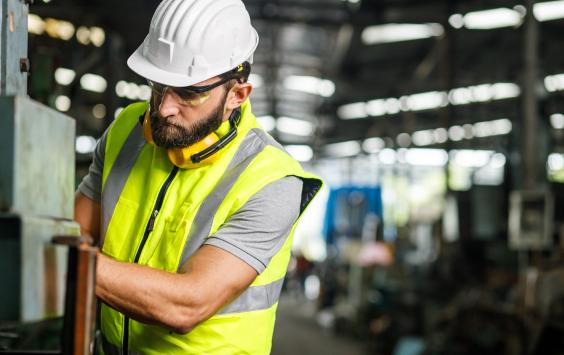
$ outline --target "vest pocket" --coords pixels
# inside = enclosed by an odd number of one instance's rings
[[[160,235],[154,237],[151,253],[147,254],[148,266],[158,268],[170,272],[177,272],[178,260],[181,256],[184,244],[188,231],[187,227],[188,223],[186,219],[190,214],[192,207],[192,203],[187,201],[180,206],[174,215],[165,217],[163,226],[155,228],[155,232],[160,233]]]
[[[138,204],[121,196],[119,199],[107,229],[102,251],[107,255],[121,261],[129,261],[130,252],[135,244],[136,236],[129,235],[131,228],[135,221],[139,206]]]

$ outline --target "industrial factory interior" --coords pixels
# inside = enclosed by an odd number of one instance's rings
[[[0,36],[0,259],[0,354],[76,354],[471,355],[564,355],[564,0],[83,0],[2,0]],[[221,120],[230,102],[243,98],[210,132],[216,139],[182,165],[173,160],[173,151],[191,149],[205,140],[173,148],[162,143],[164,133],[187,128],[171,118],[214,106],[225,89]],[[186,293],[186,309],[166,303],[181,290]],[[185,54],[182,75],[163,69]],[[237,44],[251,42],[251,57],[238,57]],[[228,66],[212,73],[213,59],[218,55]],[[93,229],[85,228],[85,216],[95,216]],[[152,64],[159,76],[141,74]],[[203,314],[187,300],[200,299]]]

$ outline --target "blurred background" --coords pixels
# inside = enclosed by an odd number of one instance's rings
[[[564,354],[564,108],[564,1],[455,0],[244,0],[260,37],[250,80],[255,86],[250,101],[261,124],[308,170],[319,174],[327,185],[304,217],[294,240],[294,253],[280,306],[272,354]],[[76,119],[76,183],[87,173],[96,141],[126,105],[150,98],[151,88],[125,66],[128,57],[144,39],[158,0],[35,0],[28,15],[30,74],[27,91],[32,98]]]

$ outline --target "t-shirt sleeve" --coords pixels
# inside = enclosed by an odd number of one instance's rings
[[[97,143],[96,147],[93,154],[93,160],[89,168],[89,172],[83,179],[77,190],[87,197],[97,202],[101,202],[102,174],[107,136],[107,130]]]
[[[265,270],[271,259],[280,249],[283,245],[299,215],[303,184],[302,180],[293,176],[289,176],[271,183],[262,189],[252,197],[213,235],[208,238],[204,244],[220,248],[236,256],[251,266],[260,274]]]

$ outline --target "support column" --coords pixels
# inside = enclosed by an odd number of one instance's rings
[[[525,18],[524,29],[524,58],[523,94],[522,103],[523,113],[521,129],[520,128],[521,137],[520,141],[522,162],[520,171],[522,176],[521,183],[521,187],[526,190],[533,190],[539,185],[539,172],[541,165],[539,159],[539,141],[538,137],[539,127],[539,105],[537,89],[539,74],[539,58],[538,54],[539,38],[539,34],[538,23],[534,17],[533,8],[535,0],[526,0],[527,13]]]

